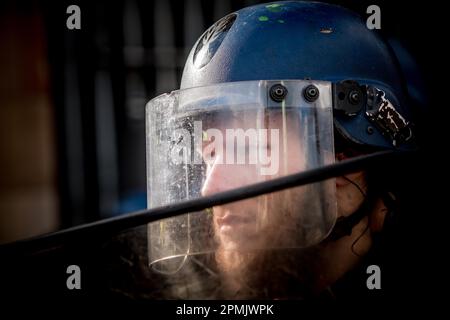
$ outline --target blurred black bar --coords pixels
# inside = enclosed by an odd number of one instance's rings
[[[26,240],[18,241],[0,246],[0,255],[6,255],[19,256],[36,254],[40,251],[51,250],[68,245],[73,246],[90,245],[94,240],[106,239],[121,231],[159,220],[197,211],[214,206],[220,205],[290,188],[320,181],[363,169],[367,169],[379,166],[391,166],[398,161],[415,154],[415,152],[383,151],[350,159],[320,168],[283,177],[272,180],[219,193],[209,196],[180,202],[152,209],[139,211],[125,215],[102,220],[97,222],[82,225]]]

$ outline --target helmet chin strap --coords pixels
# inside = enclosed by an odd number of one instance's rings
[[[331,241],[335,241],[345,236],[351,235],[354,226],[358,224],[364,217],[368,215],[370,207],[370,202],[367,197],[366,197],[362,205],[355,212],[348,216],[342,216],[338,218],[334,227],[332,231],[324,241],[325,242]]]
[[[342,216],[338,218],[335,225],[333,229],[325,241],[335,241],[345,236],[351,235],[354,226],[358,224],[364,217],[368,215],[373,201],[369,201],[373,198],[364,192],[358,184],[344,176],[345,179],[347,180],[357,188],[364,198],[364,201],[356,211],[348,216]]]

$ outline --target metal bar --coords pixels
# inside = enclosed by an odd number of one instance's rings
[[[235,189],[200,198],[180,202],[156,208],[136,212],[74,227],[45,235],[0,246],[0,255],[7,254],[31,254],[37,250],[45,250],[69,244],[75,247],[88,239],[103,238],[110,236],[118,232],[162,219],[173,217],[187,213],[201,210],[211,207],[241,200],[265,194],[320,181],[376,166],[382,166],[393,162],[416,153],[412,151],[384,151],[357,157],[319,168]]]

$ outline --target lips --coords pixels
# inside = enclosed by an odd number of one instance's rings
[[[216,220],[218,227],[221,232],[228,232],[243,226],[248,225],[254,221],[255,220],[251,218],[246,216],[245,217],[238,215],[230,214],[228,213],[221,217],[217,217]]]

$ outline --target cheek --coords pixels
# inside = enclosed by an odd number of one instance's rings
[[[358,185],[361,189],[361,192],[356,186],[350,183],[343,186],[337,187],[336,192],[337,201],[338,207],[338,216],[347,216],[353,213],[361,206],[365,199],[365,197],[362,192],[366,193],[367,191],[366,183],[365,178],[363,173],[356,173],[345,176],[349,179]]]
[[[358,185],[364,190],[366,186],[365,172],[357,172],[355,173],[347,174],[346,177]]]
[[[289,146],[286,154],[280,151],[280,163],[282,166],[286,165],[286,174],[292,174],[300,172],[305,170],[306,164],[305,166],[304,154],[299,146],[295,144]]]
[[[338,211],[338,216],[347,216],[354,212],[358,207],[360,202],[356,200],[356,194],[350,189],[354,187],[350,185],[346,186],[337,188],[336,195],[337,199]]]

